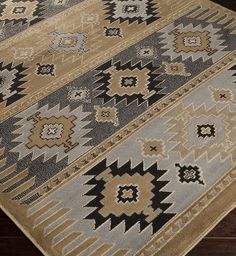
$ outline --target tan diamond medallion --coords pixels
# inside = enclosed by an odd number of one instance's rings
[[[217,51],[216,49],[212,49],[210,45],[211,43],[210,37],[210,33],[208,31],[204,31],[202,32],[198,31],[192,32],[193,31],[185,32],[179,32],[177,29],[172,32],[175,36],[175,42],[174,40],[175,46],[175,52],[179,53],[182,52],[189,53],[187,52],[192,52],[207,51],[209,56],[210,55],[211,55]]]
[[[34,19],[35,19],[35,17],[34,13],[37,8],[38,4],[38,1],[19,1],[9,0],[4,2],[5,7],[0,17],[0,21],[4,21],[6,20],[10,21],[15,20],[25,20],[28,22],[29,22]]]
[[[62,145],[66,148],[65,151],[66,152],[70,151],[73,148],[78,145],[78,143],[72,144],[71,140],[71,136],[73,133],[73,129],[75,125],[73,122],[76,120],[75,116],[66,117],[64,116],[57,117],[53,116],[48,118],[45,117],[41,118],[39,112],[37,112],[32,116],[27,119],[30,120],[34,120],[34,125],[32,129],[31,128],[30,142],[25,145],[30,149],[34,147],[42,148],[46,146],[50,148],[54,146],[58,147]]]
[[[101,201],[103,207],[99,211],[100,214],[105,217],[112,213],[116,216],[121,216],[123,213],[129,216],[136,213],[139,214],[143,212],[147,215],[146,220],[149,222],[158,216],[162,211],[158,208],[155,210],[151,207],[153,195],[152,189],[154,188],[152,181],[155,178],[149,173],[144,174],[143,176],[137,173],[131,176],[127,174],[120,176],[113,177],[110,172],[108,168],[103,174],[96,179],[102,179],[106,180],[105,188],[102,192],[104,197]],[[124,200],[131,199],[132,196],[135,199],[128,202],[130,203],[124,203]],[[130,192],[131,188],[135,188],[136,189]],[[134,195],[134,194],[138,195],[135,198]],[[128,190],[123,188],[129,188]],[[121,198],[119,198],[119,193],[120,195]],[[122,189],[122,192],[119,190]]]

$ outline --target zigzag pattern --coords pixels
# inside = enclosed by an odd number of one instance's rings
[[[13,26],[19,23],[22,26],[26,24],[29,26],[39,22],[40,21],[44,19],[42,16],[44,11],[46,10],[46,4],[47,0],[34,0],[28,2],[37,2],[35,9],[32,12],[32,17],[34,17],[30,20],[27,19],[27,16],[26,18],[10,19],[3,19],[4,25],[10,23],[11,26]],[[5,9],[8,4],[12,4],[11,1],[4,0],[0,5],[0,21],[2,21],[1,19],[1,15],[3,14]],[[13,1],[12,1],[13,3],[15,2]]]
[[[232,70],[235,71],[235,73],[232,74],[232,76],[236,76],[236,70],[236,65],[234,65],[228,70]],[[236,83],[236,80],[233,82]]]
[[[5,66],[3,62],[0,63],[0,85],[2,85],[3,89],[6,87],[6,89],[1,91],[0,94],[0,103],[3,102],[7,106],[22,98],[26,94],[20,93],[25,89],[25,85],[26,81],[21,79],[26,78],[27,74],[25,72],[28,68],[29,67],[24,67],[22,62],[19,64],[14,66],[14,64],[13,63],[5,64]],[[11,73],[12,73],[14,78],[10,81],[7,81],[8,77],[11,75],[7,75]],[[6,75],[5,73],[6,71],[7,73]]]
[[[172,135],[169,141],[176,144],[172,150],[180,153],[182,158],[186,157],[193,152],[195,160],[199,158],[205,153],[207,153],[208,159],[210,161],[220,153],[222,160],[226,159],[229,155],[228,150],[228,146],[230,145],[232,160],[234,163],[236,160],[236,148],[234,140],[236,123],[234,119],[235,113],[231,112],[228,105],[220,110],[217,109],[216,105],[210,108],[211,109],[206,109],[205,105],[203,104],[199,106],[195,109],[193,105],[189,105],[188,107],[184,107],[181,103],[172,110],[165,115],[171,117],[170,121],[167,122],[170,126],[168,132]],[[203,143],[201,147],[193,144],[190,148],[185,145],[188,141],[187,133],[186,128],[186,120],[190,119],[193,117],[197,118],[203,116],[203,115],[207,117],[214,116],[223,118],[225,125],[225,139],[224,143],[216,143],[209,145]],[[187,114],[185,120],[181,119],[184,113]],[[181,118],[179,115],[181,112]]]
[[[4,148],[0,148],[0,168],[5,168],[4,170],[0,172],[0,193],[7,194],[8,198],[16,201],[18,205],[19,204],[23,201],[15,199],[18,197],[22,196],[23,199],[25,193],[27,193],[27,190],[32,188],[35,184],[35,177],[29,178],[29,173],[28,168],[19,172],[18,170],[17,172],[17,166],[16,164],[6,167],[7,165],[7,159],[8,158],[4,157],[5,148],[3,147]]]
[[[64,201],[60,194],[56,194],[51,198],[50,196],[38,203],[28,207],[27,216],[27,220],[33,228],[34,232],[39,233],[48,242],[49,242],[55,255],[68,255],[95,256],[102,255],[106,256],[115,255],[124,255],[131,253],[130,244],[134,236],[141,241],[149,241],[151,233],[151,228],[148,227],[141,232],[138,223],[130,230],[125,232],[125,226],[123,222],[119,224],[116,228],[110,231],[110,222],[108,221],[104,223],[97,229],[93,231],[94,224],[94,220],[86,220],[85,218],[89,213],[93,211],[93,208],[84,206],[90,201],[92,197],[84,195],[94,186],[84,184],[91,179],[91,176],[85,176],[81,176],[73,180],[70,187],[76,190],[75,195],[72,190],[65,193],[68,195],[74,194],[73,198],[76,198],[80,204],[76,205],[79,207],[74,207],[71,200]],[[122,234],[121,239],[116,240],[114,244],[114,237],[118,237]]]
[[[41,149],[36,145],[31,149],[25,146],[29,141],[29,137],[32,133],[32,121],[26,119],[31,116],[26,117],[23,112],[16,117],[21,118],[18,122],[14,124],[19,127],[12,133],[19,135],[13,141],[19,144],[13,148],[11,152],[19,153],[19,159],[21,159],[28,155],[32,153],[32,160],[36,159],[42,155],[44,156],[44,162],[56,155],[57,157],[56,162],[60,161],[67,156],[70,163],[75,157],[70,155],[70,151],[66,152],[65,150],[58,146],[56,150],[54,146],[50,148],[47,146],[46,152],[43,148]],[[92,138],[87,138],[86,135],[92,130],[87,126],[91,123],[87,118],[92,112],[84,112],[82,105],[71,111],[69,106],[68,106],[60,110],[60,103],[50,109],[47,103],[41,108],[37,109],[41,116],[43,115],[50,118],[54,116],[57,117],[63,116],[68,117],[73,116],[77,119],[75,119],[73,129],[72,127],[73,132],[70,136],[75,136],[77,139],[78,145],[76,146],[77,150],[77,154],[83,153],[82,152],[87,150],[91,147],[85,145]],[[34,107],[32,107],[32,114],[36,114]]]
[[[160,38],[164,39],[160,42],[163,46],[161,48],[167,50],[162,54],[170,57],[172,61],[176,59],[177,57],[181,56],[183,60],[190,58],[194,61],[199,60],[197,59],[202,58],[203,61],[207,61],[208,59],[212,58],[214,62],[218,59],[220,55],[222,55],[221,51],[226,51],[227,46],[223,44],[225,44],[225,40],[221,40],[223,35],[221,29],[217,28],[214,28],[211,24],[203,27],[203,25],[199,23],[196,27],[191,23],[190,23],[186,26],[185,27],[182,23],[178,25],[171,24],[157,32],[161,33]],[[214,42],[214,48],[211,50],[216,52],[209,55],[206,51],[192,52],[176,52],[174,43],[176,39],[176,34],[175,36],[174,31],[178,31],[178,33],[186,33],[190,31],[193,32],[205,31],[209,31],[209,35],[210,39],[209,40],[208,47],[211,47],[212,42]],[[224,52],[223,55],[225,54]]]
[[[143,176],[147,173],[153,174],[153,179],[152,183],[149,188],[151,189],[153,185],[152,191],[153,195],[152,202],[153,202],[152,206],[153,210],[159,208],[163,211],[157,217],[153,219],[151,223],[153,229],[153,233],[156,233],[159,229],[166,222],[172,218],[176,214],[166,214],[165,212],[172,204],[163,204],[162,201],[172,193],[164,191],[160,192],[162,188],[166,186],[170,182],[166,181],[159,181],[159,178],[167,171],[158,169],[157,164],[154,164],[148,169],[143,174],[143,162],[132,168],[131,167],[131,162],[129,161],[122,166],[118,168],[118,164],[117,161],[107,167],[106,163],[106,159],[105,159],[94,167],[91,170],[84,174],[86,176],[93,176],[93,178],[85,184],[94,186],[86,195],[93,198],[85,207],[91,207],[96,209],[85,218],[88,219],[95,220],[95,228],[97,228],[109,219],[111,222],[111,229],[113,229],[117,226],[124,221],[125,223],[125,230],[127,231],[131,228],[139,221],[141,231],[145,229],[150,223],[144,218],[147,213],[144,208],[141,214],[136,213],[130,216],[124,213],[118,217],[111,213],[106,219],[99,213],[103,206],[102,203],[104,196],[103,192],[105,184],[104,179],[102,180],[98,177],[104,177],[110,175],[114,181],[117,177],[121,177],[128,174],[132,177],[133,175],[138,173]],[[105,174],[109,168],[111,174]]]
[[[204,1],[204,6],[198,7],[192,11],[187,15],[187,17],[192,18],[206,22],[211,23],[215,22],[220,25],[224,27],[224,29],[226,29],[230,30],[230,33],[235,34],[236,32],[236,20],[234,14],[229,12],[226,16],[224,8],[218,5],[212,6],[212,4],[206,3]]]
[[[124,8],[127,4],[125,2],[114,0],[102,0],[105,2],[105,6],[104,10],[107,12],[105,13],[107,17],[105,19],[110,21],[110,23],[117,21],[121,22],[119,23],[127,22],[130,24],[136,22],[140,24],[144,22],[148,25],[157,20],[160,18],[157,11],[157,4],[155,0],[147,0],[141,1],[141,4],[145,4],[145,10],[144,8],[145,13],[139,13],[137,10],[137,16],[133,15],[125,17],[119,16],[121,17],[116,17],[116,15],[115,15],[118,5],[125,5],[123,6]],[[133,6],[137,5],[137,9],[138,7],[139,9],[140,1],[136,1],[134,0],[132,4],[129,5]]]
[[[165,88],[161,86],[162,80],[157,79],[161,74],[157,72],[160,67],[153,66],[152,62],[146,63],[148,64],[143,65],[141,61],[137,62],[136,64],[132,64],[132,60],[129,61],[123,64],[119,61],[114,63],[110,60],[96,69],[98,72],[95,77],[100,78],[94,82],[100,85],[94,90],[98,91],[98,95],[95,96],[98,98],[102,98],[105,104],[113,99],[115,99],[116,104],[125,99],[127,106],[135,100],[138,100],[138,105],[146,101],[150,107],[155,102],[166,95],[160,92]],[[109,69],[114,67],[116,70],[120,70],[124,71],[128,70],[128,71],[131,76],[133,70],[135,75],[135,70],[140,70],[146,69],[150,71],[146,74],[150,77],[147,79],[148,85],[147,85],[150,96],[145,97],[142,93],[136,94],[135,91],[133,95],[121,95],[123,96],[117,94],[113,96],[108,96],[110,81],[112,75],[109,71]]]

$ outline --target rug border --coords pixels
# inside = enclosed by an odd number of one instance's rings
[[[212,201],[208,203],[204,209],[200,209],[200,213],[196,212],[194,218],[189,221],[185,227],[176,233],[174,237],[169,240],[157,253],[147,254],[144,252],[140,253],[142,249],[134,256],[165,256],[166,252],[162,255],[163,251],[164,250],[169,247],[176,248],[181,245],[183,246],[178,249],[181,250],[179,253],[174,252],[173,255],[169,253],[168,256],[183,256],[193,248],[200,241],[202,237],[218,224],[224,217],[231,210],[236,206],[236,202],[234,198],[234,194],[236,193],[236,166],[230,170],[213,185],[209,189],[184,211],[178,215],[180,217],[185,215],[192,208],[193,210],[197,202],[201,202],[201,198],[203,198],[212,191],[220,190],[221,184],[223,184],[223,190],[218,192],[215,196]],[[59,256],[55,254],[51,254],[51,245],[46,243],[48,249],[44,248],[35,238],[32,234],[35,230],[30,226],[27,230],[24,224],[24,220],[27,219],[27,211],[32,207],[22,207],[14,201],[6,200],[6,204],[14,206],[16,208],[10,207],[6,208],[6,206],[1,204],[0,207],[6,214],[16,225],[41,252],[46,256]],[[200,222],[204,219],[200,216],[204,215],[205,211],[213,212],[218,216],[216,220],[209,220],[206,229],[200,230],[200,234],[196,234],[194,238],[192,231],[188,232],[189,226],[196,226],[196,218],[200,218]],[[226,210],[218,211],[219,207],[214,205],[219,203],[219,197],[224,202],[230,199],[229,205]],[[180,243],[183,239],[178,240],[178,236],[182,235],[187,232],[184,236],[189,240],[194,240],[188,248],[184,246]],[[24,218],[20,218],[16,219],[14,215],[17,211],[17,214],[21,216],[25,215]],[[143,248],[148,246],[156,237],[153,237],[149,242],[145,244]],[[231,183],[228,182],[226,178],[231,176]],[[230,188],[233,188],[235,193],[230,192]],[[172,226],[172,223],[168,224]],[[177,238],[178,242],[175,242]]]
[[[178,251],[171,254],[168,254],[168,256],[180,255],[183,256],[192,250],[203,238],[231,211],[236,208],[236,202],[233,197],[236,192],[236,180],[232,184],[213,200],[213,202],[197,215],[195,219],[194,219],[169,242],[161,250],[161,251],[151,256],[162,256],[166,255],[164,250],[171,250],[167,248],[169,247],[174,248],[178,248],[181,254],[178,254]],[[227,205],[222,208],[222,211],[219,211],[219,207],[218,205],[220,200],[223,201],[227,201],[224,199],[228,199],[231,195],[230,201]],[[212,218],[212,212],[216,212],[216,218],[209,221],[205,221],[204,218],[207,214]],[[189,241],[189,246],[187,247],[182,243],[183,239],[183,235],[185,238],[185,243]],[[207,222],[207,228],[202,228],[201,224],[204,224],[204,222]],[[193,233],[194,227],[193,226],[199,225],[195,232],[196,234]],[[231,190],[233,190],[233,194]]]
[[[204,214],[204,210],[212,211],[216,211],[218,215],[220,216],[215,221],[213,220],[208,223],[209,224],[207,229],[202,230],[199,235],[196,236],[192,243],[189,247],[184,249],[184,246],[182,249],[183,254],[180,255],[186,255],[202,238],[202,237],[217,225],[232,209],[236,207],[236,203],[234,199],[232,197],[232,202],[229,202],[228,208],[224,210],[224,208],[221,212],[216,210],[219,210],[217,206],[215,206],[215,202],[220,200],[219,199],[220,197],[228,199],[228,196],[226,196],[229,192],[231,187],[233,187],[235,192],[236,192],[236,181],[234,180],[231,185],[224,190],[220,195],[216,196],[214,200],[208,205],[207,204],[206,208],[197,215],[198,218]],[[7,209],[3,204],[0,204],[0,207],[5,213],[19,228],[36,247],[46,256],[53,256],[43,249],[43,248],[37,241],[24,226],[16,219],[13,213],[14,213],[14,209],[12,208]],[[184,227],[177,235],[168,242],[158,254],[159,255],[160,252],[162,253],[163,249],[171,245],[176,238],[179,234],[183,234],[185,230],[188,230],[188,226]],[[197,226],[196,225],[196,219],[193,219],[189,224]],[[233,12],[232,11],[228,9],[223,7],[226,10],[225,13],[229,12]],[[222,8],[222,6],[218,4],[214,3],[211,2],[211,4],[220,6]],[[192,239],[190,235],[189,236],[187,235],[188,240]],[[207,2],[209,1],[205,1],[201,0],[197,2]],[[10,202],[10,199],[8,199],[10,204],[16,202]],[[205,193],[207,193],[212,189],[210,189]],[[222,176],[219,180],[223,179],[223,177]],[[6,199],[3,196],[2,200]],[[220,70],[221,72],[225,67]],[[216,64],[211,67],[216,66],[217,62]],[[205,73],[205,71],[200,74]],[[150,241],[145,245],[146,246]],[[157,254],[153,254],[153,255],[157,255]],[[205,80],[204,83],[202,84],[205,84]],[[203,195],[199,198],[200,199]],[[198,201],[197,199],[195,202]],[[234,193],[230,194],[231,195]]]
[[[182,212],[174,217],[174,218],[164,225],[162,229],[148,242],[139,250],[136,256],[150,256],[144,253],[146,248],[154,246],[157,244],[157,238],[160,237],[161,244],[157,246],[161,246],[162,246],[159,251],[157,252],[159,253],[164,249],[162,248],[168,247],[172,240],[175,239],[176,235],[181,234],[187,229],[189,224],[194,225],[196,217],[201,214],[205,210],[213,208],[210,206],[226,191],[228,191],[229,187],[235,185],[235,194],[236,192],[236,166],[233,167],[219,179],[204,193],[190,205]],[[175,225],[179,220],[180,222],[182,217],[184,226],[176,230],[174,234],[172,234],[172,228],[176,229]],[[214,226],[214,221],[209,223],[209,227],[203,230],[202,233],[207,234]],[[194,247],[201,239],[201,235],[199,235],[199,240],[196,236],[196,243],[190,249]],[[236,204],[236,201],[233,196],[231,204]],[[212,212],[219,212],[218,209],[214,208]],[[192,233],[190,232],[186,237],[191,237]],[[181,244],[181,241],[176,244],[178,245]],[[165,242],[163,246],[161,245]]]

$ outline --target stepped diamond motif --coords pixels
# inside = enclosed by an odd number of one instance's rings
[[[139,24],[142,23],[146,23],[147,25],[159,19],[157,11],[157,6],[154,0],[127,0],[123,1],[119,0],[103,0],[105,3],[106,9],[105,7],[107,18],[105,18],[111,22],[111,23],[118,20],[121,23],[126,21],[129,23],[138,22]]]
[[[32,153],[32,161],[41,155],[44,155],[45,160],[57,155],[57,161],[58,161],[68,156],[68,164],[72,161],[81,153],[87,151],[90,147],[84,145],[91,139],[86,137],[86,134],[90,132],[92,128],[87,128],[90,122],[88,118],[91,114],[90,112],[84,112],[81,106],[72,111],[67,107],[60,110],[60,106],[58,105],[51,109],[46,106],[39,108],[36,112],[32,113],[35,107],[36,106],[31,107],[31,111],[27,110],[21,113],[17,117],[21,119],[14,125],[21,126],[12,133],[19,135],[12,141],[19,143],[10,151],[19,153],[19,160]]]
[[[95,220],[95,228],[97,228],[109,219],[111,222],[111,229],[115,228],[120,222],[125,221],[126,231],[139,222],[141,231],[151,224],[153,229],[153,233],[157,232],[162,225],[174,216],[174,214],[166,214],[165,211],[171,204],[162,203],[162,201],[172,193],[160,191],[169,181],[161,181],[157,180],[167,171],[163,170],[159,170],[156,164],[154,164],[144,172],[142,163],[131,169],[131,162],[128,162],[119,168],[116,162],[106,167],[106,160],[103,161],[86,173],[85,175],[90,175],[94,177],[85,184],[95,186],[85,195],[91,196],[94,198],[85,207],[97,208],[85,218]]]
[[[112,60],[107,62],[96,69],[100,72],[95,76],[99,79],[94,83],[100,85],[95,89],[101,93],[96,96],[103,99],[105,103],[113,99],[118,103],[125,99],[128,104],[136,100],[140,104],[146,101],[150,106],[154,103],[164,95],[160,91],[164,88],[160,85],[162,81],[157,78],[161,75],[157,72],[159,67],[156,67],[150,62],[143,66],[141,61],[133,65],[130,61],[122,65],[120,61],[113,64]]]

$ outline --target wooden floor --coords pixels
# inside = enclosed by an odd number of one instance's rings
[[[236,256],[236,209],[235,209],[219,223],[217,227],[204,238],[187,256]],[[4,213],[0,209],[0,256],[43,256],[34,246],[23,234]],[[215,2],[235,11],[236,11],[236,0],[212,0]]]
[[[215,228],[215,229],[208,234],[187,256],[236,256],[236,208],[231,213],[224,218]],[[0,255],[3,256],[43,256],[34,246],[23,234],[4,213],[0,210]]]

